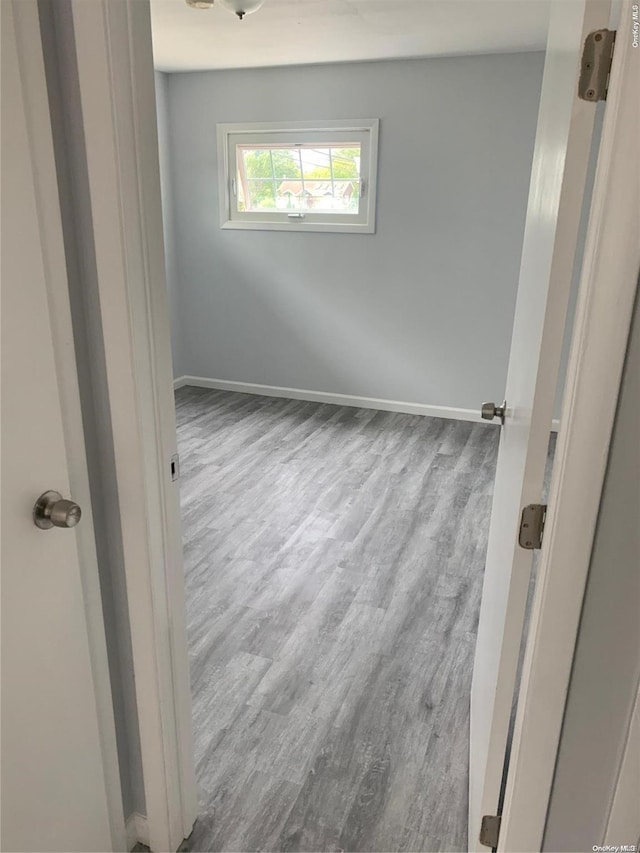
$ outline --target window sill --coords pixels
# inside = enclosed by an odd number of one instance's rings
[[[220,227],[224,230],[246,230],[269,231],[279,231],[291,233],[319,232],[330,233],[375,234],[375,223],[362,223],[358,224],[317,222],[307,222],[297,219],[286,221],[275,221],[269,222],[233,220],[225,220]]]

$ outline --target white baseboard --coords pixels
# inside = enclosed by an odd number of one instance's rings
[[[191,386],[259,395],[324,403],[361,408],[404,413],[485,423],[480,417],[478,412],[470,409],[448,407],[348,395],[302,389],[282,387],[215,379],[186,375],[173,380],[175,389],[185,386]]]
[[[140,843],[149,846],[149,836],[147,818],[139,813],[133,812],[128,818],[126,822],[126,832],[127,848],[130,852],[136,844]]]
[[[478,411],[470,409],[449,407],[356,396],[325,392],[224,380],[188,375],[184,375],[174,379],[174,389],[190,386],[252,394],[257,395],[324,403],[362,408],[468,421],[486,424],[481,418]],[[554,419],[552,423],[552,431],[558,431],[559,421]]]
[[[176,390],[187,385],[188,385],[187,379],[188,377],[184,375],[173,379],[173,386],[174,390]]]

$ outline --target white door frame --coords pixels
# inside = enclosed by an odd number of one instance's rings
[[[197,811],[189,672],[187,659],[182,551],[178,485],[171,477],[171,458],[177,448],[165,273],[154,79],[149,3],[142,0],[69,0],[59,8],[73,31],[80,117],[83,128],[108,394],[105,404],[110,410],[130,628],[147,823],[136,819],[139,838],[155,851],[174,851],[191,832]]]
[[[640,137],[640,100],[637,93],[640,76],[640,48],[633,48],[631,1],[624,2],[617,38],[598,159],[562,409],[540,565],[524,662],[498,849],[511,852],[541,850],[583,598],[585,589],[640,268],[640,157],[637,150]]]
[[[177,487],[169,477],[169,460],[176,447],[167,304],[166,300],[149,2],[142,0],[69,0],[73,18],[94,227],[122,527],[150,846],[154,850],[174,850],[191,829],[197,813]],[[634,244],[629,230],[638,219],[631,192],[631,155],[616,167],[615,155],[624,129],[622,102],[631,110],[629,87],[621,83],[631,75],[629,51],[617,50],[595,190],[578,313],[571,357],[532,637],[523,684],[500,849],[540,849],[539,844],[521,846],[528,837],[542,837],[557,741],[553,724],[537,730],[532,715],[542,699],[548,721],[562,716],[576,634],[571,604],[582,600],[632,305],[631,259],[612,270],[611,242]],[[561,640],[551,651],[538,626],[544,623],[548,632],[560,629],[562,620],[548,626],[548,608],[561,606],[565,626]],[[549,759],[549,773],[532,774],[523,758],[544,741],[536,768]],[[552,582],[567,553],[571,553],[571,586]],[[549,713],[547,679],[547,667],[553,668],[554,709]],[[540,803],[533,819],[523,807],[525,798]],[[593,417],[593,399],[599,400],[597,417]]]
[[[589,33],[610,25],[610,0],[574,0],[552,4],[550,14],[518,286],[505,391],[509,411],[500,439],[495,477],[470,697],[469,785],[469,850],[479,851],[481,817],[498,813],[509,730],[533,560],[532,551],[521,548],[516,540],[522,507],[541,500],[556,387],[588,172],[597,104],[578,99],[577,84],[583,44]]]

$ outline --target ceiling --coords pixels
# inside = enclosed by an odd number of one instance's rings
[[[186,71],[450,55],[529,51],[545,49],[549,0],[265,0],[263,7],[240,21],[217,2],[208,10],[192,9],[182,0],[151,0],[153,38],[156,69],[167,71]]]

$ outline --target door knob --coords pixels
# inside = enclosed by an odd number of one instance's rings
[[[75,502],[64,499],[60,493],[50,490],[42,494],[35,503],[33,511],[33,519],[36,526],[45,530],[53,527],[72,528],[78,524],[81,518],[81,509]]]
[[[487,420],[492,420],[496,417],[500,419],[501,423],[504,424],[506,411],[506,399],[501,406],[497,406],[492,402],[486,402],[482,404],[481,411],[481,418]]]

